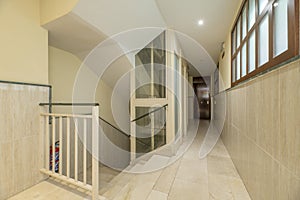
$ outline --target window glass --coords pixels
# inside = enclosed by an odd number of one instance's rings
[[[241,22],[241,20],[240,17],[237,23],[237,37],[236,35],[237,40],[236,45],[237,43],[237,49],[240,45],[240,39],[241,33],[240,32],[241,28],[241,24],[240,26]]]
[[[259,6],[258,4],[259,9],[259,13],[260,15],[268,3],[268,0],[258,0],[258,2]]]
[[[234,59],[232,63],[232,82],[235,82],[236,80],[236,60]]]
[[[242,48],[242,59],[241,57],[242,61],[242,77],[246,75],[247,69],[246,71],[247,63],[247,53],[246,55],[247,49],[246,50],[247,45],[246,44],[248,43],[245,43]]]
[[[294,9],[295,5],[298,5],[298,0],[244,0],[239,14],[236,18],[236,23],[231,32],[232,50],[231,60],[232,68],[232,81],[233,85],[238,82],[255,75],[261,72],[262,68],[267,70],[268,69],[298,55],[298,46],[299,42],[297,26],[295,26],[299,19],[299,13],[298,9]]]
[[[255,7],[256,3],[255,5],[255,0],[249,0],[249,4],[248,19],[248,30],[250,30],[254,24],[255,22]]]
[[[273,4],[274,12],[274,20],[273,24],[274,30],[274,56],[276,56],[282,53],[288,49],[288,0],[278,0]]]
[[[269,59],[269,24],[268,15],[266,15],[261,22],[259,26],[259,41],[258,48],[259,56],[258,54],[259,62],[259,66],[260,66],[266,63]]]
[[[234,28],[234,30],[232,34],[232,54],[234,54],[236,49],[236,28]]]
[[[247,5],[246,3],[242,13],[242,39],[244,39],[246,37],[247,33],[247,12],[246,7],[247,9]]]
[[[248,71],[249,73],[253,71],[254,69],[255,71],[255,55],[256,51],[255,48],[255,30],[250,36],[248,44]]]
[[[240,52],[238,52],[236,60],[236,80],[239,80],[240,78]]]

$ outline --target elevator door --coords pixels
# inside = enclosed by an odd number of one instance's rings
[[[209,89],[206,85],[200,84],[196,84],[195,87],[197,98],[199,108],[196,114],[196,117],[202,119],[210,119],[210,96]]]

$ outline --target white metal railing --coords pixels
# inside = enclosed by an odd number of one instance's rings
[[[45,150],[44,148],[45,159],[44,168],[40,170],[42,173],[91,192],[92,194],[92,199],[94,200],[99,198],[99,163],[98,159],[99,147],[99,134],[98,123],[99,109],[98,105],[92,106],[92,114],[88,115],[82,115],[41,112],[42,124],[41,130],[42,130],[45,136],[44,141]],[[92,177],[87,176],[87,170],[91,168],[92,170]],[[50,148],[52,148],[52,152],[50,156]],[[91,177],[91,183],[87,180]],[[79,174],[81,175],[79,179]]]

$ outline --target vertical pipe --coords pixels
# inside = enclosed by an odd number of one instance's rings
[[[55,119],[55,118],[53,115],[52,122],[52,171],[54,174],[55,170],[55,142],[56,138],[55,136],[56,132],[55,127],[56,129],[55,125],[56,127],[55,122],[56,124]]]
[[[70,178],[70,119],[71,118],[67,117],[67,129],[66,127],[67,131],[67,163],[66,161],[67,165],[67,177]]]
[[[75,159],[74,157],[75,162],[74,163],[75,165],[74,170],[75,168],[74,173],[75,181],[78,181],[78,120],[76,117],[74,120],[75,122],[74,137],[74,141],[75,155]]]
[[[63,153],[62,150],[63,150],[62,147],[63,143],[62,130],[62,117],[59,117],[59,174],[62,175],[62,161],[63,163],[62,158]]]
[[[94,106],[92,109],[92,200],[97,200],[98,198],[99,180],[99,164],[98,160],[99,150],[99,133],[98,124],[99,108],[98,106]]]
[[[88,119],[84,118],[83,131],[83,180],[85,185],[87,182],[87,149],[86,151],[87,143],[87,120]]]
[[[50,143],[49,138],[50,140],[49,135],[49,116],[46,116],[45,119],[45,132],[46,130],[45,139],[45,160],[46,158],[45,163],[45,169],[48,171],[50,167],[50,149],[49,145]]]

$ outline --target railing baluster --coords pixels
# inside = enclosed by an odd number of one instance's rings
[[[45,168],[40,169],[41,172],[48,176],[91,192],[93,200],[98,199],[99,195],[98,193],[99,185],[99,163],[98,159],[99,143],[98,124],[99,106],[94,106],[92,114],[87,115],[83,114],[79,115],[67,114],[48,113],[41,110],[40,128],[45,137],[44,142],[45,160],[43,164],[45,164]],[[92,184],[87,184],[88,176],[88,154],[87,147],[90,138],[92,142]],[[82,131],[83,134],[82,143],[83,148],[81,152],[81,143],[78,138],[79,131]],[[90,129],[90,119],[92,122],[92,136],[88,132]],[[73,123],[70,119],[74,119],[75,129],[71,131],[73,128]],[[79,177],[79,173],[83,173],[83,178]],[[81,172],[81,163],[83,167]],[[73,141],[73,134],[74,136],[74,144]],[[74,177],[73,174],[73,168],[74,170]],[[52,149],[50,154],[50,148]],[[99,104],[92,104],[95,105]]]
[[[62,149],[63,144],[62,129],[62,117],[59,117],[59,174],[62,175],[62,165],[63,159],[62,160],[63,151],[63,147]]]
[[[86,151],[87,143],[87,120],[85,117],[83,127],[83,179],[85,185],[87,182],[87,149]]]
[[[99,181],[99,163],[98,159],[99,151],[99,135],[98,124],[99,108],[98,106],[94,106],[92,109],[92,200],[94,200],[98,199]]]
[[[75,163],[74,174],[75,172],[74,178],[75,176],[75,181],[78,181],[78,119],[76,118],[74,118],[75,124],[74,131],[75,129],[74,134],[74,139],[75,153],[75,157],[74,161],[75,159],[74,165]]]
[[[55,124],[55,119],[57,118],[53,117],[52,118],[52,172],[55,172],[55,143],[56,137],[55,133],[56,135]]]
[[[50,146],[49,148],[50,143],[49,138],[50,140],[49,133],[49,116],[46,116],[45,119],[45,132],[46,130],[45,139],[45,160],[46,158],[45,163],[45,169],[48,170],[50,169]]]
[[[67,178],[70,178],[70,119],[71,118],[67,117]]]

